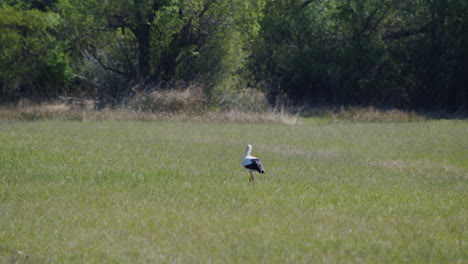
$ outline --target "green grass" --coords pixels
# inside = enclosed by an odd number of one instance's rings
[[[262,124],[235,124],[215,122],[67,121],[0,121],[0,262],[11,263],[334,263],[464,263],[468,261],[467,235],[468,175],[468,123],[464,121],[430,121],[410,123],[367,123],[331,122],[319,119],[303,119],[298,125]],[[267,174],[256,176],[256,184],[249,184],[249,175],[240,165],[247,142],[254,146],[252,154],[262,159]]]

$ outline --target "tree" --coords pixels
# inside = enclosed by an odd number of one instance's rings
[[[68,64],[69,58],[65,48],[65,42],[56,38],[62,21],[59,16],[51,12],[45,12],[34,9],[29,9],[28,5],[20,3],[13,6],[8,5],[4,3],[0,7],[0,79],[1,95],[5,97],[16,97],[33,96],[46,97],[55,96],[66,93],[71,80]]]
[[[210,87],[209,91],[232,81],[233,76],[237,74],[243,66],[250,42],[251,36],[258,31],[258,18],[262,8],[262,1],[239,1],[193,0],[178,1],[160,0],[147,1],[135,0],[115,0],[102,3],[95,0],[60,0],[57,9],[69,24],[75,52],[83,54],[106,71],[112,80],[120,79],[125,91],[120,93],[124,96],[128,96],[131,87],[139,89],[147,89],[158,84],[170,83],[175,80],[194,81],[202,81]]]
[[[292,1],[280,0],[267,2],[261,32],[255,43],[254,52],[251,58],[251,68],[258,83],[265,86],[271,100],[287,97],[297,103],[344,105],[374,105],[386,107],[401,107],[447,109],[456,110],[467,106],[466,77],[467,55],[467,33],[461,29],[467,25],[467,1],[442,0],[426,1],[378,0],[314,1]]]

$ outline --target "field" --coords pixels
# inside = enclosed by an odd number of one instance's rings
[[[449,120],[385,123],[347,122],[313,118],[291,125],[269,122],[260,124],[192,121],[64,121],[50,120],[28,121],[0,121],[0,263],[468,263],[468,207],[468,121]],[[257,175],[255,184],[248,183],[249,175],[240,165],[247,143],[254,145],[252,155],[260,157],[267,174]]]

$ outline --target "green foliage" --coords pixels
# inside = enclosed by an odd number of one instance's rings
[[[134,90],[147,90],[158,85],[179,80],[187,82],[204,82],[208,88],[206,92],[212,97],[244,85],[240,80],[245,60],[249,53],[248,45],[259,30],[258,19],[262,10],[262,1],[223,1],[201,0],[175,1],[111,1],[103,3],[92,0],[81,1],[61,0],[56,6],[58,11],[68,23],[71,35],[74,40],[71,45],[76,54],[86,54],[86,58],[95,63],[84,67],[85,71],[78,73],[90,79],[99,74],[106,83],[113,83],[118,79],[119,93],[126,97]],[[103,68],[107,73],[104,77],[99,68]]]
[[[51,12],[43,12],[36,9],[23,9],[21,5],[11,6],[4,4],[0,8],[0,85],[2,89],[2,93],[6,95],[34,96],[52,96],[58,94],[64,93],[67,85],[70,81],[70,75],[68,63],[68,55],[65,48],[65,41],[61,41],[57,37],[60,26],[62,22],[60,16]]]
[[[218,1],[214,0],[111,0],[107,1],[89,0],[3,0],[1,4],[0,33],[1,55],[0,92],[2,96],[35,97],[54,97],[58,95],[76,95],[92,97],[104,104],[117,104],[126,102],[140,92],[150,92],[177,82],[202,84],[211,105],[215,108],[227,97],[236,95],[246,88],[253,88],[265,93],[272,105],[287,102],[302,104],[350,105],[447,109],[451,111],[464,110],[468,107],[468,93],[465,88],[468,78],[465,73],[468,66],[467,2],[454,0],[415,1],[393,0],[247,0]]]
[[[453,110],[466,107],[467,103],[464,83],[467,76],[459,71],[466,68],[466,49],[467,33],[460,31],[460,24],[466,24],[466,3],[444,0],[427,2],[391,0],[383,1],[367,1],[349,0],[347,1],[269,1],[265,11],[260,38],[257,39],[251,65],[257,81],[263,83],[272,100],[285,94],[292,100],[320,104],[348,104],[402,107],[410,106],[425,108],[449,108]]]

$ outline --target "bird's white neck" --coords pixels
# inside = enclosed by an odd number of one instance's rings
[[[251,145],[247,145],[247,147],[245,157],[250,156],[250,154],[252,150],[252,146]]]

